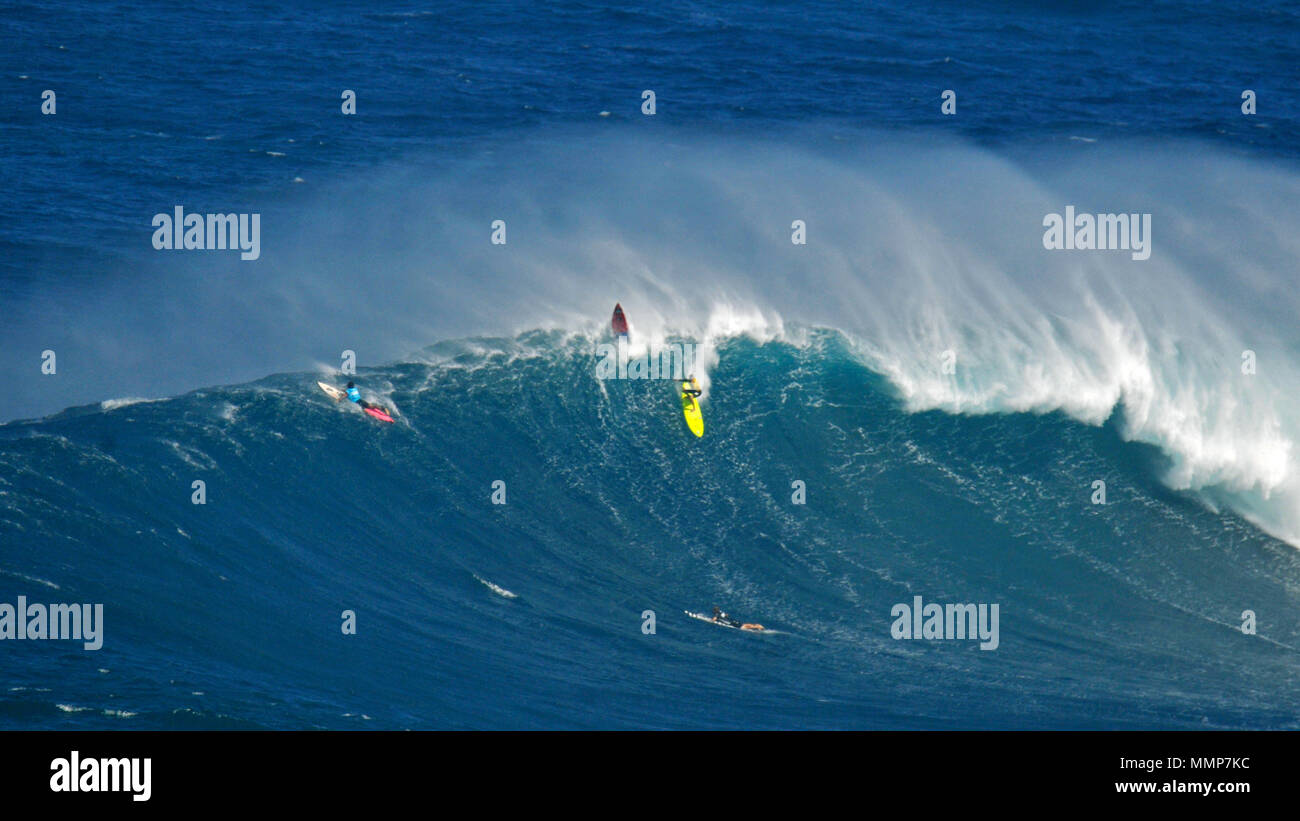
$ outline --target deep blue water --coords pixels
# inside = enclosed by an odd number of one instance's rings
[[[1101,3],[635,5],[463,3],[423,5],[49,3],[0,5],[0,305],[4,310],[0,444],[0,601],[103,602],[107,626],[102,651],[67,642],[0,642],[0,727],[931,728],[1295,728],[1300,637],[1300,466],[1296,313],[1300,13],[1292,3]],[[642,338],[703,344],[705,438],[690,437],[671,381],[597,381],[592,354],[617,299]],[[1043,252],[1041,217],[1064,206],[1154,214],[1153,260]],[[193,212],[261,212],[262,257],[152,250],[150,218],[178,204]],[[929,602],[998,603],[1001,644],[891,639],[891,607],[919,595]],[[399,424],[384,428],[322,395],[345,349],[358,352],[358,383],[399,410]],[[779,632],[750,636],[685,618],[714,604]],[[790,245],[791,220],[808,221],[809,245]],[[509,223],[508,245],[488,243],[492,219]],[[357,115],[340,114],[342,89],[357,91]],[[939,113],[943,90],[957,90],[957,115]],[[40,114],[42,90],[56,90],[57,114]],[[959,354],[955,376],[936,369],[947,349]],[[340,633],[342,610],[357,613],[357,635]],[[1242,90],[1258,94],[1258,114],[1240,112]],[[207,482],[208,504],[191,504],[192,481]],[[57,374],[40,372],[43,350],[58,353]],[[1258,374],[1240,373],[1245,349],[1259,356]],[[1107,505],[1091,504],[1094,480],[1107,482]],[[640,113],[643,89],[657,95],[655,116]],[[806,482],[807,505],[792,504],[792,481]],[[1240,631],[1244,610],[1257,614],[1257,634]]]

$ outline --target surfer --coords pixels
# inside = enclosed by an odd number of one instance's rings
[[[691,432],[697,437],[703,437],[704,425],[699,398],[702,392],[698,382],[692,374],[688,381],[680,381],[682,410],[686,422]]]
[[[382,406],[369,403],[361,398],[360,390],[356,388],[353,382],[349,381],[346,388],[346,395],[349,400],[357,404],[364,409],[372,408],[383,412],[388,413],[387,409]]]
[[[745,623],[735,619],[724,612],[718,607],[714,605],[713,610],[712,622],[719,624],[748,631],[765,631],[763,625],[755,623]]]
[[[713,611],[712,620],[716,623],[723,624],[734,627],[740,627],[741,623],[729,616],[717,606],[713,606]]]

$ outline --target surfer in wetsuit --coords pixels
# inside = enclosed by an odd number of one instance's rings
[[[349,400],[357,404],[364,409],[372,406],[361,398],[360,390],[356,388],[353,382],[349,381],[346,387],[346,395]]]
[[[347,398],[351,401],[358,404],[362,409],[373,408],[388,414],[387,409],[382,406],[369,403],[362,399],[360,391],[350,380],[347,384],[346,393]]]
[[[718,607],[714,605],[712,620],[717,623],[724,624],[734,627],[740,627],[742,623],[732,618]]]
[[[689,382],[682,382],[682,390],[685,395],[698,398],[702,392],[695,377],[693,375],[689,378]]]
[[[749,631],[760,632],[765,631],[763,625],[755,623],[744,623],[731,617],[714,605],[712,620],[716,623],[743,630]]]

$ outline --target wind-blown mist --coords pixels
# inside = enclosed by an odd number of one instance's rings
[[[731,335],[788,336],[786,327],[831,326],[849,335],[866,364],[889,379],[906,408],[971,413],[1060,410],[1091,425],[1114,418],[1124,437],[1158,446],[1168,459],[1163,478],[1173,488],[1199,490],[1210,504],[1229,504],[1277,536],[1300,541],[1300,487],[1295,447],[1300,428],[1292,397],[1300,390],[1295,327],[1300,179],[1294,168],[1242,159],[1196,143],[1061,146],[1006,154],[933,139],[803,132],[762,138],[655,139],[613,130],[596,139],[561,135],[483,149],[479,156],[422,162],[323,183],[293,199],[271,204],[185,203],[187,210],[261,210],[263,259],[242,264],[235,255],[163,252],[143,256],[143,267],[71,305],[68,294],[32,303],[6,331],[7,345],[59,351],[61,386],[22,371],[22,401],[5,400],[6,418],[53,411],[57,405],[131,395],[155,395],[293,369],[336,366],[343,350],[355,350],[363,366],[404,358],[438,339],[545,327],[596,332],[620,300],[641,343],[675,335],[711,345]],[[1050,251],[1043,249],[1043,217],[1071,205],[1081,212],[1151,213],[1152,255],[1138,262],[1125,251]],[[492,221],[505,220],[508,244],[490,243]],[[790,242],[794,220],[807,223],[807,245]],[[1242,373],[1244,351],[1257,356],[1257,374]],[[147,248],[149,214],[140,216],[140,245]],[[954,375],[941,369],[947,350],[956,355]]]

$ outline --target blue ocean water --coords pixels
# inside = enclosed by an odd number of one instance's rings
[[[386,4],[168,4],[7,3],[0,12],[0,159],[8,186],[0,204],[0,360],[8,377],[0,424],[0,601],[103,602],[104,648],[54,641],[0,641],[0,727],[21,728],[1295,728],[1300,627],[1300,471],[1296,311],[1300,12],[1288,3],[890,4]],[[706,436],[687,433],[673,381],[597,379],[596,356],[615,300],[627,309],[635,344],[698,344]],[[1044,251],[1042,215],[1065,209],[1153,214],[1152,259]],[[153,250],[151,217],[179,205],[192,212],[260,212],[262,256]],[[923,601],[999,605],[999,644],[893,639],[893,607]],[[338,380],[342,351],[357,353],[357,383],[399,414],[387,427],[328,400],[313,383]],[[775,630],[767,636],[720,629],[683,615],[715,606]],[[791,245],[792,220],[806,221],[808,245]],[[494,219],[508,223],[507,245],[488,241]],[[357,115],[339,112],[342,90],[357,92]],[[41,115],[42,90],[56,90],[57,114]],[[939,113],[944,90],[957,91],[957,114]],[[1241,113],[1243,89],[1257,93],[1258,113]],[[44,350],[57,352],[57,374],[41,373]],[[356,613],[356,635],[341,633],[342,611]]]

